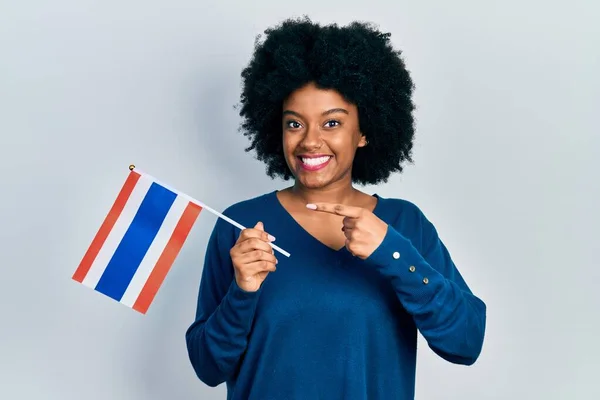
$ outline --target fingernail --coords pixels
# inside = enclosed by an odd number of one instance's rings
[[[268,233],[268,237],[269,241],[275,241],[275,237],[269,234]]]
[[[314,204],[310,204],[310,203],[306,205],[306,208],[314,210],[318,209],[316,208],[318,207]]]

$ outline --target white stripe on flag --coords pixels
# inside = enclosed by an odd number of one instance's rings
[[[102,276],[112,257],[123,238],[134,218],[153,181],[146,176],[141,175],[125,206],[103,245],[93,263],[85,278],[82,283],[91,288],[95,288]]]
[[[165,218],[156,236],[150,246],[126,290],[120,302],[132,308],[155,266],[158,260],[170,239],[189,202],[185,197],[178,195],[175,200]]]

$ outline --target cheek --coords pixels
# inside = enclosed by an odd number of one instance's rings
[[[282,137],[282,146],[284,154],[285,157],[290,159],[294,158],[293,154],[297,145],[296,141],[292,138],[291,138],[287,135],[284,134]]]
[[[295,135],[287,133],[283,133],[282,136],[282,140],[283,148],[287,151],[293,151],[298,145],[301,139],[300,135]]]
[[[352,157],[355,146],[353,139],[346,137],[340,137],[338,138],[333,138],[330,140],[328,142],[330,149],[336,153],[336,157],[345,159],[346,158]]]

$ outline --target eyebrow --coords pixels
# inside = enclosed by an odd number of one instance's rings
[[[340,108],[335,108],[327,110],[326,111],[322,113],[322,116],[330,115],[336,113],[342,113],[349,114],[349,113],[346,109]],[[298,117],[302,117],[300,114],[294,111],[290,110],[284,110],[282,114],[283,115],[293,115]]]

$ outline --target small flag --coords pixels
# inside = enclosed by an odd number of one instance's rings
[[[244,226],[209,207],[205,204],[160,182],[153,177],[136,169],[131,164],[130,172],[117,197],[72,277],[72,279],[101,293],[145,315],[202,210],[208,211],[242,230]],[[270,242],[272,248],[285,256],[290,257],[289,253]]]
[[[184,243],[203,207],[187,196],[166,187],[150,176],[134,170],[132,165],[128,176],[116,199],[74,274],[73,279],[141,313],[145,314]]]

